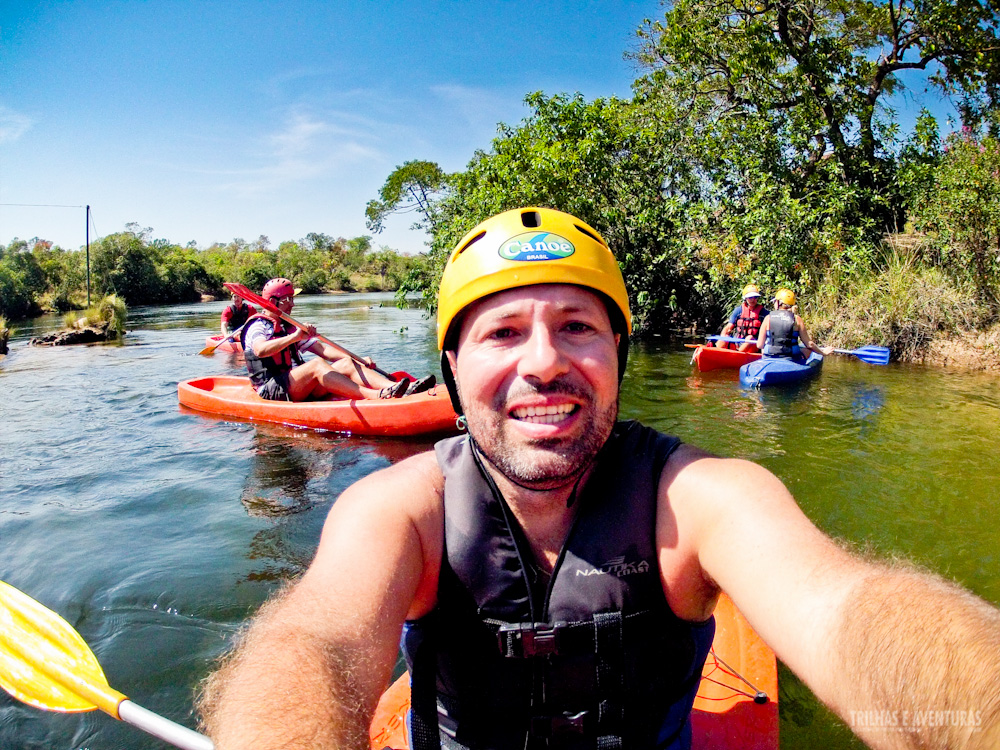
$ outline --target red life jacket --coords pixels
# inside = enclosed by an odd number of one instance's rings
[[[758,336],[762,323],[768,312],[764,305],[758,304],[755,309],[751,310],[744,299],[741,307],[741,311],[736,323],[735,332],[736,337],[743,338],[747,336],[751,336],[756,340]]]

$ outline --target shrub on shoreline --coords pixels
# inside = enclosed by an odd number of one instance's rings
[[[986,327],[997,320],[996,310],[969,285],[963,285],[940,267],[927,266],[918,260],[925,239],[910,243],[909,247],[890,238],[884,244],[883,258],[873,266],[849,276],[829,274],[820,285],[814,299],[808,305],[807,316],[813,336],[825,344],[845,348],[874,344],[890,347],[896,360],[906,361],[922,359],[934,339]]]

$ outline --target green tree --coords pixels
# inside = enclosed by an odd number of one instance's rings
[[[696,176],[694,197],[703,210],[698,229],[716,284],[736,286],[740,275],[750,273],[764,281],[810,287],[827,268],[856,269],[872,262],[874,247],[884,232],[901,226],[905,201],[897,181],[894,146],[898,133],[894,112],[885,105],[886,96],[900,90],[900,72],[914,68],[928,72],[931,82],[959,98],[966,118],[981,118],[995,102],[998,77],[997,15],[990,3],[976,0],[901,0],[891,3],[873,0],[764,0],[760,2],[681,0],[668,4],[663,20],[646,22],[639,31],[640,47],[633,55],[648,71],[636,83],[635,103]]]
[[[5,249],[0,259],[0,315],[14,319],[39,312],[38,300],[47,287],[46,276],[35,255],[30,249],[27,242],[15,239]]]
[[[434,205],[438,217],[429,264],[415,269],[400,291],[421,290],[426,303],[432,306],[441,267],[449,251],[475,223],[503,210],[531,204],[557,208],[579,216],[600,231],[621,264],[630,289],[636,326],[659,328],[705,309],[704,276],[687,237],[676,229],[687,220],[688,206],[673,189],[664,190],[664,176],[674,169],[680,176],[682,169],[660,137],[660,132],[648,126],[630,102],[614,98],[586,101],[580,94],[547,96],[537,91],[525,98],[533,112],[517,127],[502,124],[489,152],[477,151],[466,170],[452,177],[450,191]]]
[[[108,235],[92,245],[92,276],[97,295],[115,294],[131,306],[162,301],[162,285],[151,250],[146,244],[143,234],[133,228],[124,232]]]
[[[385,219],[390,215],[416,212],[420,218],[412,225],[412,229],[423,229],[434,231],[436,222],[436,202],[440,195],[448,189],[449,177],[435,162],[412,160],[398,167],[390,174],[380,191],[379,200],[370,201],[366,207],[366,224],[371,232],[378,233],[382,230]]]
[[[976,118],[995,105],[1000,79],[996,7],[988,0],[772,0],[707,2],[703,0],[679,0],[669,5],[663,21],[646,22],[638,34],[642,45],[635,57],[651,71],[642,82],[645,87],[668,89],[681,101],[707,100],[716,119],[761,117],[783,132],[786,158],[801,170],[801,181],[827,152],[843,164],[848,180],[857,180],[871,170],[883,144],[877,115],[885,97],[901,87],[898,73],[905,70],[928,70],[930,83],[962,98],[966,117]]]

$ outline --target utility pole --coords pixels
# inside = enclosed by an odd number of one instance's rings
[[[90,206],[86,205],[86,253],[87,275],[87,307],[90,308],[91,303],[90,262],[89,256],[90,242],[89,238],[90,214]]]

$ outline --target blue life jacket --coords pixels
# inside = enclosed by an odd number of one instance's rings
[[[783,357],[790,358],[799,356],[798,333],[794,328],[795,324],[795,315],[791,310],[781,309],[769,313],[769,327],[763,352],[764,356],[773,357]]]
[[[304,362],[298,350],[297,344],[292,344],[271,357],[260,358],[253,351],[252,346],[247,346],[247,335],[255,319],[262,319],[271,323],[274,327],[270,339],[280,338],[289,334],[295,329],[291,327],[285,328],[284,322],[280,320],[276,323],[266,315],[257,314],[250,317],[241,332],[240,337],[244,352],[245,361],[252,385],[256,390],[270,379],[282,373],[286,373],[294,366]]]
[[[439,441],[435,452],[444,475],[445,545],[435,609],[422,619],[405,624],[402,647],[411,673],[410,739],[413,750],[447,747],[497,750],[654,748],[675,750],[690,747],[690,711],[715,631],[714,617],[701,624],[681,621],[670,609],[662,589],[655,536],[658,485],[662,469],[680,441],[634,422],[618,422],[578,497],[578,512],[550,579],[532,582],[533,556],[523,532],[482,463],[469,435]]]

